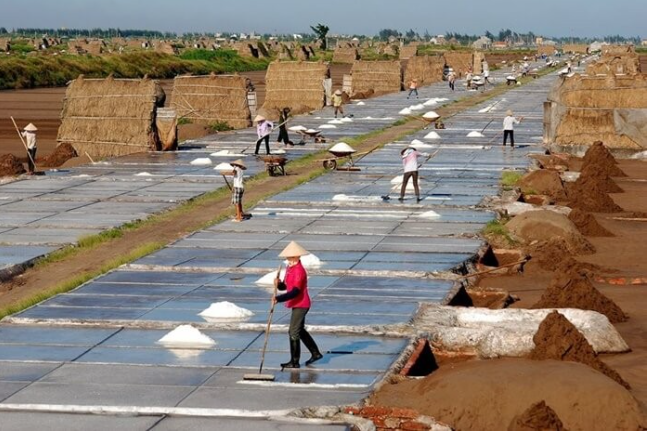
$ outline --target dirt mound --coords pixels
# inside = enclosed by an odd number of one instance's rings
[[[552,284],[545,290],[540,300],[531,307],[534,309],[557,308],[573,308],[596,311],[606,316],[611,323],[625,322],[628,318],[618,305],[595,288],[586,276],[578,275],[571,272],[570,274],[558,273],[553,280]]]
[[[568,188],[568,196],[570,207],[590,212],[609,213],[616,213],[621,212],[624,210],[614,202],[607,192],[608,184],[592,177],[581,176],[572,186]]]
[[[603,227],[599,224],[593,215],[579,209],[573,209],[568,217],[582,234],[586,236],[597,237],[614,237],[614,234]]]
[[[22,163],[12,154],[4,154],[0,156],[0,177],[7,176],[13,176],[22,174],[26,172],[26,171]]]
[[[579,254],[594,253],[595,249],[592,244],[587,241],[577,229],[575,225],[564,215],[556,212],[545,210],[527,212],[516,216],[505,225],[513,234],[521,238],[527,243],[531,243],[535,241],[543,242],[557,238],[560,238],[566,241],[568,251],[572,254]]]
[[[564,199],[566,195],[563,183],[558,172],[551,170],[537,170],[526,175],[520,180],[518,184],[524,192],[546,195],[556,199]]]
[[[539,164],[540,168],[544,169],[548,169],[560,171],[566,171],[570,169],[569,161],[567,157],[560,157],[553,155],[532,155],[528,157],[536,160]]]
[[[593,166],[597,168],[599,172],[603,172],[607,174],[611,177],[626,177],[626,175],[617,165],[617,161],[604,145],[601,141],[596,141],[587,151],[583,159],[582,171],[589,166]]]
[[[618,373],[599,360],[595,352],[587,340],[567,318],[555,311],[547,315],[541,324],[533,339],[535,347],[528,357],[533,360],[558,360],[582,363],[606,375],[626,388],[630,388],[629,384],[623,380]]]
[[[534,404],[521,414],[515,417],[507,430],[514,431],[564,431],[565,429],[562,422],[553,409],[551,409],[543,400]]]
[[[628,391],[614,381],[582,364],[558,361],[534,361],[526,359],[499,359],[470,361],[452,364],[451,367],[441,368],[425,378],[384,385],[371,398],[374,405],[410,408],[446,424],[457,430],[507,430],[515,416],[522,414],[529,406],[543,399],[558,415],[567,430],[635,430],[641,426],[642,417],[638,403]]]
[[[597,165],[590,165],[583,167],[578,178],[575,182],[575,185],[581,187],[590,187],[591,183],[597,183],[604,192],[609,193],[621,193],[625,191],[612,179],[610,175]]]
[[[365,99],[369,98],[374,95],[375,91],[373,89],[369,89],[367,90],[354,92],[350,97],[352,99]]]
[[[59,167],[69,160],[78,156],[75,150],[71,145],[67,143],[63,143],[56,147],[56,149],[51,154],[46,157],[39,160],[39,165],[50,167]]]

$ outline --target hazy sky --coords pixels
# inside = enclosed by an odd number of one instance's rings
[[[284,33],[309,32],[309,25],[320,22],[329,26],[332,33],[352,33],[374,35],[382,28],[392,28],[405,31],[411,28],[422,34],[427,30],[432,34],[441,34],[450,31],[481,35],[486,29],[495,33],[504,27],[517,31],[532,31],[538,34],[558,36],[600,36],[620,34],[626,36],[646,36],[647,1],[643,0],[349,0],[60,0],[1,0],[0,25],[9,29],[20,27],[61,28],[106,28],[111,27],[179,32],[275,32]]]

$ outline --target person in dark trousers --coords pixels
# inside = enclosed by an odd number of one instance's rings
[[[416,98],[419,98],[418,91],[418,83],[417,79],[412,79],[410,83],[409,84],[409,92],[407,98],[408,99],[415,93]]]
[[[243,211],[243,206],[242,202],[244,193],[244,178],[243,171],[247,169],[244,163],[241,159],[229,163],[233,167],[233,171],[222,174],[233,176],[233,185],[231,189],[232,195],[232,203],[235,207],[236,211],[234,222],[240,222],[249,217],[250,215],[245,214]]]
[[[417,158],[420,156],[430,156],[427,154],[418,152],[414,147],[407,147],[401,151],[402,162],[403,162],[404,173],[399,200],[401,202],[403,201],[409,179],[412,179],[417,200],[417,202],[421,202],[418,180],[418,171],[419,167]]]
[[[520,123],[523,118],[518,119],[513,116],[513,112],[509,109],[506,113],[506,116],[503,121],[504,136],[503,139],[503,145],[505,148],[507,141],[508,137],[510,137],[511,147],[514,147],[514,125]]]
[[[290,117],[290,113],[291,109],[289,107],[285,107],[280,111],[279,122],[279,134],[277,140],[277,144],[282,142],[286,145],[293,145],[293,142],[289,140],[289,137],[287,127],[287,123]]]
[[[265,141],[266,154],[270,155],[270,149],[269,144],[270,134],[273,129],[273,123],[267,120],[262,115],[257,115],[254,122],[257,122],[257,133],[258,139],[256,143],[255,155],[258,155],[259,153],[261,142]]]
[[[449,87],[451,90],[451,91],[455,91],[455,84],[456,76],[454,72],[452,70],[448,75],[448,79]]]
[[[343,117],[344,115],[343,102],[342,93],[344,93],[340,90],[336,90],[332,98],[332,102],[334,111],[334,117],[337,118],[339,112]]]
[[[25,140],[27,148],[28,154],[28,174],[34,174],[35,167],[34,163],[36,156],[37,147],[36,138],[36,134],[37,128],[32,122],[26,126],[21,134]]]
[[[300,368],[301,340],[312,355],[305,363],[306,367],[323,358],[315,341],[305,328],[305,318],[311,306],[311,300],[308,293],[307,274],[299,258],[310,253],[293,241],[282,251],[279,256],[287,259],[287,269],[283,281],[275,277],[274,283],[278,290],[287,292],[285,294],[274,296],[273,303],[286,303],[286,307],[292,309],[289,330],[289,337],[291,358],[288,362],[280,364],[282,368],[293,369]]]

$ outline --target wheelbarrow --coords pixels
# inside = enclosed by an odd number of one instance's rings
[[[305,145],[308,138],[312,138],[315,144],[318,143],[326,143],[326,138],[321,135],[323,131],[311,129],[301,130],[294,131],[301,136],[301,140],[298,145]]]
[[[285,169],[285,165],[287,162],[287,157],[280,155],[259,155],[260,159],[262,159],[265,164],[265,168],[267,172],[270,176],[274,176],[280,173],[282,175],[286,175]]]
[[[361,169],[355,166],[354,163],[353,156],[363,156],[370,153],[370,152],[357,153],[356,150],[348,151],[339,151],[327,150],[335,157],[322,160],[323,167],[329,170],[352,171],[360,171]],[[349,160],[349,164],[346,166],[338,166],[338,161],[346,158],[350,159]]]

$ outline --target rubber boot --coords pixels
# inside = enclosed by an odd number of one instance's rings
[[[281,369],[295,369],[300,368],[300,363],[299,365],[300,357],[300,345],[301,341],[297,339],[297,340],[290,339],[290,344],[291,360],[286,363],[281,363]]]
[[[313,363],[323,358],[323,356],[319,350],[317,345],[313,338],[308,332],[304,331],[301,335],[301,339],[311,354],[311,357],[305,363],[306,367]]]

